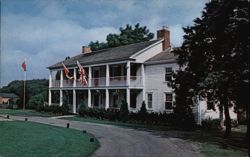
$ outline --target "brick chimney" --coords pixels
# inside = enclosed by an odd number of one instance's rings
[[[163,51],[168,48],[170,47],[170,30],[169,32],[168,27],[164,26],[163,25],[162,29],[157,31],[157,39],[163,38],[164,39],[163,42]]]
[[[82,46],[82,53],[84,54],[92,52],[91,48],[86,46]]]

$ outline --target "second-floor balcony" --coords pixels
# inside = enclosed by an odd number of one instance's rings
[[[71,80],[62,80],[62,84],[61,85],[61,80],[52,80],[51,85],[52,88],[66,87],[106,87],[123,86],[127,86],[127,76],[115,76],[113,77],[109,77],[109,80],[106,79],[106,77],[92,78],[89,80],[92,81],[87,83],[89,84],[84,84],[79,81],[80,80],[75,80],[75,84],[73,79]],[[133,87],[142,87],[142,77],[140,76],[130,76],[130,86]],[[106,84],[107,83],[109,84]]]
[[[75,87],[80,88],[86,88],[91,87],[89,88],[102,87],[142,87],[144,83],[143,81],[144,73],[144,65],[139,63],[138,63],[122,62],[124,63],[110,64],[94,66],[84,67],[86,79],[88,83],[84,84],[83,83],[79,81],[80,77],[78,67],[74,67],[70,69],[69,70],[70,76],[73,78],[77,78],[75,79],[68,79],[63,71],[64,70],[55,70],[51,71],[50,76],[50,87],[53,88],[71,88]]]

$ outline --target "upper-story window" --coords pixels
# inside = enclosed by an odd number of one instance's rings
[[[172,100],[173,100],[172,96],[173,98],[173,94],[171,93],[165,93],[165,109],[172,109],[173,104]]]
[[[167,67],[165,70],[165,81],[171,82],[172,80],[172,67]]]

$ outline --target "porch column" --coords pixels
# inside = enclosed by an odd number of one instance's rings
[[[127,72],[127,79],[126,77],[127,81],[127,86],[130,86],[130,75],[131,71],[130,66],[130,61],[128,61],[126,66]]]
[[[92,90],[88,89],[88,106],[90,109],[91,105],[91,91]]]
[[[106,64],[106,86],[109,86],[109,82],[110,78],[109,79],[110,75],[109,68],[109,64]]]
[[[60,106],[64,105],[63,104],[63,90],[60,89]]]
[[[74,72],[73,76],[74,78],[73,87],[76,87],[76,78],[77,80],[76,75],[76,68],[74,68]]]
[[[49,80],[49,88],[53,87],[52,86],[52,71],[50,69]]]
[[[92,75],[92,68],[93,67],[89,66],[88,79],[88,86],[91,87],[91,83]]]
[[[52,96],[51,89],[49,89],[49,103],[48,101],[49,105],[48,103],[49,107],[52,103]]]
[[[141,83],[143,88],[142,91],[142,100],[145,101],[145,75],[144,64],[141,64]]]
[[[130,89],[128,87],[126,90],[126,100],[128,105],[128,109],[130,112]]]
[[[107,110],[109,107],[109,91],[110,90],[106,89],[106,98],[105,109]]]
[[[61,70],[60,77],[60,86],[62,89],[63,85],[63,70]]]
[[[50,69],[49,80],[49,96],[48,105],[50,106],[52,101],[51,98],[51,89],[50,89],[52,86],[52,72]]]
[[[76,113],[76,90],[73,90],[73,113]]]

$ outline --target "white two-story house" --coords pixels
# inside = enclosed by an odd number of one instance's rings
[[[155,112],[172,112],[174,97],[173,89],[170,86],[172,78],[172,72],[178,70],[177,57],[171,52],[170,39],[170,32],[167,28],[163,28],[157,31],[157,39],[155,40],[143,42],[122,46],[95,51],[92,52],[90,48],[86,47],[82,47],[82,53],[78,55],[57,63],[47,68],[50,70],[49,85],[49,105],[56,103],[62,105],[65,98],[70,105],[71,111],[74,113],[78,112],[79,106],[83,101],[89,108],[112,108],[117,109],[120,107],[122,100],[127,101],[129,110],[133,112],[139,110],[143,101],[145,101],[147,110]],[[78,81],[79,76],[78,71],[77,60],[83,66],[86,73],[88,74],[87,77],[88,84],[84,85]],[[62,62],[69,69],[71,74],[76,79],[69,79],[64,75]],[[200,108],[195,112],[200,111]],[[195,115],[201,115],[200,113]]]
[[[170,32],[165,27],[157,32],[157,39],[155,40],[100,50],[92,52],[88,47],[82,47],[82,53],[78,55],[57,63],[49,67],[50,72],[49,87],[49,105],[53,103],[59,103],[61,106],[65,97],[71,106],[72,113],[76,113],[80,103],[83,102],[89,106],[87,107],[102,108],[119,108],[122,100],[127,102],[130,111],[136,111],[140,108],[143,101],[145,101],[147,109],[158,112],[159,111],[171,111],[172,109],[174,95],[173,91],[168,82],[171,82],[172,78],[172,71],[177,69],[176,57],[171,53],[170,38]],[[77,62],[78,60],[83,67],[87,75],[88,84],[84,85],[78,81],[79,76],[78,71]],[[64,75],[62,62],[70,71],[70,72],[75,79],[68,79]]]

